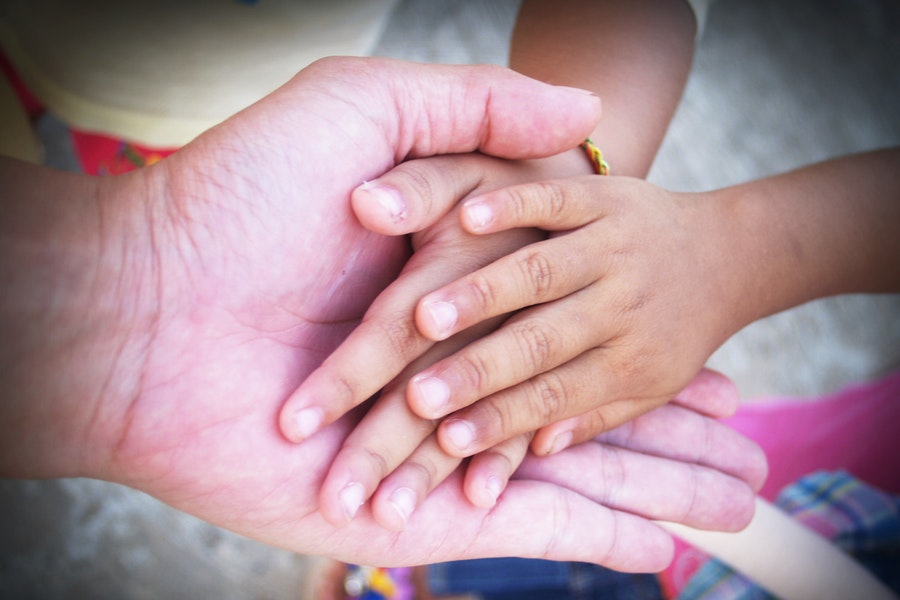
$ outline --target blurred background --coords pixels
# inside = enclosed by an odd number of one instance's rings
[[[685,95],[649,179],[675,190],[704,190],[734,184],[842,154],[900,144],[900,3],[889,0],[753,0],[719,0],[710,9]],[[258,544],[173,510],[137,491],[93,480],[25,481],[0,480],[0,598],[177,598],[264,599],[301,598],[309,561],[304,557]],[[771,395],[816,395],[836,390],[849,383],[874,379],[900,365],[900,296],[843,296],[815,302],[755,323],[738,334],[713,356],[710,365],[733,377],[747,402]],[[372,54],[429,62],[506,63],[507,43],[519,2],[510,0],[400,0],[378,31]],[[64,123],[48,114],[37,123],[46,163],[70,170],[79,169]]]

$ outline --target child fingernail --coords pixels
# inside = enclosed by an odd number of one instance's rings
[[[394,491],[390,497],[390,503],[406,524],[416,505],[416,495],[410,488],[402,487]]]
[[[440,340],[444,339],[449,336],[458,319],[458,313],[454,304],[446,301],[430,301],[425,303],[425,307],[431,320],[438,332]]]
[[[445,426],[445,434],[450,442],[458,451],[462,453],[466,452],[475,440],[475,431],[470,422],[459,419],[448,420]]]
[[[293,429],[291,438],[296,441],[302,441],[313,435],[321,426],[324,417],[320,408],[306,408],[295,413],[293,420]]]
[[[469,223],[473,229],[482,229],[489,225],[493,219],[493,211],[488,205],[480,202],[472,202],[464,207]]]
[[[419,379],[415,379],[413,382],[421,402],[428,410],[431,415],[436,417],[443,415],[445,408],[449,402],[450,396],[450,388],[444,381],[438,378],[429,376]]]
[[[554,439],[548,454],[556,454],[569,446],[573,438],[573,433],[570,431],[566,431],[556,435]]]
[[[406,205],[398,191],[394,189],[376,184],[366,184],[363,187],[386,213],[390,216],[391,220],[395,223],[402,221],[406,215]]]
[[[502,484],[499,478],[492,475],[487,478],[485,485],[485,489],[492,500],[491,506],[495,504],[502,490]]]
[[[365,491],[361,483],[353,482],[346,485],[339,493],[339,501],[342,509],[348,521],[354,517],[365,500],[364,495]]]

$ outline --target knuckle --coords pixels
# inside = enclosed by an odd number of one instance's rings
[[[552,181],[548,182],[543,182],[539,187],[542,198],[541,206],[545,214],[550,220],[554,220],[559,217],[565,215],[567,211],[567,204],[565,191],[558,183]]]
[[[458,368],[463,382],[469,389],[474,390],[479,393],[489,388],[491,381],[490,373],[492,372],[492,366],[488,358],[478,353],[470,352],[461,356],[458,364]]]
[[[418,488],[427,491],[432,490],[438,483],[439,470],[435,462],[425,457],[418,457],[414,459],[410,459],[404,466],[410,470]]]
[[[364,448],[362,454],[369,466],[371,472],[377,473],[377,479],[382,479],[390,473],[391,469],[385,456],[375,448]]]
[[[388,345],[391,355],[400,358],[403,362],[407,362],[419,354],[423,339],[412,320],[405,314],[398,314],[388,318],[369,321],[370,325],[376,329],[379,339]]]
[[[416,198],[425,212],[430,213],[436,201],[436,188],[434,183],[437,173],[429,161],[425,160],[413,160],[403,164],[397,172],[403,176],[402,183],[408,193],[407,198]]]
[[[551,261],[545,253],[538,249],[534,249],[527,252],[520,263],[523,279],[529,289],[525,291],[528,296],[535,298],[535,304],[545,299],[552,288],[553,280],[553,266]]]
[[[546,424],[554,422],[565,415],[570,403],[571,393],[563,379],[551,372],[535,378],[534,384],[535,394],[535,416],[540,419],[540,424]]]
[[[529,222],[536,218],[554,219],[565,214],[566,206],[566,198],[564,190],[558,183],[551,181],[546,181],[510,188],[507,192],[508,200],[507,205],[513,216],[517,222]]]
[[[609,426],[607,419],[601,410],[595,410],[580,417],[574,429],[574,435],[577,439],[584,440],[591,439],[608,430]]]
[[[514,324],[512,328],[512,333],[518,345],[522,359],[532,372],[544,372],[550,364],[551,358],[559,346],[558,337],[554,330],[547,324],[529,320]]]
[[[492,441],[506,439],[519,433],[521,428],[520,426],[521,414],[513,404],[506,402],[489,402],[484,404],[487,412],[492,414],[489,419],[485,419],[485,423],[489,423],[488,438]]]
[[[494,310],[497,305],[499,296],[499,291],[494,280],[478,272],[472,274],[469,283],[469,291],[471,297],[482,314],[494,314]]]
[[[331,385],[330,394],[332,401],[328,402],[326,410],[330,409],[335,414],[339,415],[366,399],[357,397],[360,393],[362,386],[360,382],[353,378],[350,374],[340,372],[334,374],[331,378],[330,383]]]

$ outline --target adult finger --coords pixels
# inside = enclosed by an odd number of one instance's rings
[[[339,533],[348,544],[347,555],[355,560],[361,560],[368,556],[372,562],[384,564],[384,544],[393,548],[391,565],[425,564],[467,557],[515,556],[563,561],[591,562],[624,572],[653,572],[665,568],[671,560],[674,546],[671,536],[656,524],[642,517],[611,509],[562,486],[540,481],[524,480],[510,481],[499,502],[490,509],[475,507],[465,498],[460,480],[462,473],[459,469],[447,481],[436,489],[411,517],[405,530],[399,533],[387,530],[373,531],[364,519],[358,518]],[[432,541],[423,545],[423,539]]]
[[[765,454],[757,444],[726,425],[689,409],[673,404],[658,408],[596,436],[594,440],[647,454],[707,467],[742,480],[753,490],[759,490],[765,481],[768,470]],[[591,413],[551,425],[537,433],[531,448],[539,456],[584,442],[595,424],[591,423],[584,429],[579,429],[582,423],[595,417]]]
[[[744,481],[716,470],[677,460],[672,460],[596,442],[590,442],[570,448],[559,454],[548,457],[529,457],[516,474],[517,478],[540,479],[563,485],[595,501],[615,509],[627,511],[650,519],[672,521],[698,528],[732,531],[742,529],[752,519],[755,493]]]
[[[365,183],[354,190],[351,195],[351,205],[356,216],[367,229],[386,235],[400,235],[420,231],[435,223],[454,206],[482,183],[486,173],[485,156],[473,155],[436,156],[404,162],[376,179]],[[496,161],[491,168],[504,169],[503,161]],[[515,163],[520,169],[526,165]]]
[[[715,418],[726,418],[734,415],[740,404],[740,393],[735,383],[722,373],[704,367],[682,391],[677,394],[673,401],[678,404]]]

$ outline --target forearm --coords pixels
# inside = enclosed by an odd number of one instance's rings
[[[846,293],[883,293],[900,292],[900,235],[900,149],[891,149],[839,158],[780,175],[710,193],[712,199],[723,203],[726,227],[723,238],[730,270],[741,282],[731,289],[744,325],[757,319],[817,298]]]
[[[592,136],[610,163],[614,174],[644,177],[648,172],[680,99],[691,65],[696,27],[691,10],[686,2],[678,0],[645,0],[626,2],[595,0],[561,0],[554,2],[539,0],[524,0],[513,34],[510,53],[510,67],[539,80],[591,90],[602,98],[604,115]]]
[[[86,465],[95,463],[94,450],[104,445],[102,397],[126,392],[126,379],[115,367],[130,350],[121,323],[133,323],[134,314],[123,314],[120,293],[127,277],[138,277],[136,271],[118,272],[123,260],[129,260],[120,235],[109,235],[122,225],[123,206],[106,201],[113,181],[60,172],[0,158],[0,178],[5,184],[0,220],[0,277],[4,286],[0,308],[3,344],[0,348],[0,424],[0,475],[18,477],[44,477],[81,474]]]

